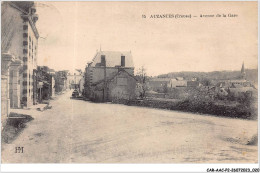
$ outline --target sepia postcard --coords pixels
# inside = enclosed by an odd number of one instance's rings
[[[110,1],[1,1],[1,163],[50,163],[88,163],[161,164],[204,164],[208,163],[229,164],[258,164],[258,159],[258,1],[164,1],[128,1],[122,2]],[[256,167],[245,170],[256,172],[260,169]],[[209,169],[204,171],[215,172]]]

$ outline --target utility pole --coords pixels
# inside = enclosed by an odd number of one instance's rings
[[[73,89],[76,89],[76,74],[74,72],[74,86],[75,88]]]
[[[106,70],[106,59],[104,62],[104,83],[103,96],[103,101],[106,102],[107,88],[107,83]]]

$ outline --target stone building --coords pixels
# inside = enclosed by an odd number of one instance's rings
[[[132,56],[131,52],[106,51],[98,51],[91,62],[89,62],[85,70],[85,87],[84,92],[86,98],[91,100],[104,102],[107,101],[111,101],[114,99],[133,99],[135,96],[136,80],[134,76],[134,68]]]
[[[83,77],[83,73],[80,69],[76,69],[73,73],[68,73],[67,78],[67,84],[68,84],[67,88],[72,89],[79,89],[80,87],[80,82]]]
[[[92,84],[91,93],[92,93],[91,98],[92,100],[100,102],[105,101],[112,101],[119,102],[125,100],[132,100],[136,98],[136,94],[135,92],[137,79],[132,75],[123,69],[119,69],[119,71],[115,74],[114,75],[109,77],[105,80],[104,79]],[[106,87],[105,91],[104,87]]]
[[[187,87],[187,80],[182,79],[184,78],[177,77],[170,80],[170,88]]]
[[[14,2],[6,1],[2,2],[1,21],[1,38],[2,59],[4,54],[8,54],[12,56],[18,60],[10,66],[9,74],[10,78],[10,83],[9,92],[11,104],[11,107],[21,107],[21,105],[27,106],[31,106],[33,102],[35,91],[33,77],[34,73],[33,72],[37,67],[37,59],[38,41],[39,35],[35,24],[38,19],[38,15],[35,14],[36,10],[33,2],[25,1],[27,2],[20,2],[18,1]]]

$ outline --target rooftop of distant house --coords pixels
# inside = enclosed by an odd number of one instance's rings
[[[172,79],[170,78],[153,78],[148,81],[157,82],[168,82]]]
[[[122,67],[134,68],[134,65],[132,56],[131,51],[98,51],[94,57],[92,61],[92,62],[89,63],[89,66],[93,67],[104,66],[104,61],[106,66],[107,67]]]

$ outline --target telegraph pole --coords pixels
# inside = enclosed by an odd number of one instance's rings
[[[73,89],[76,89],[76,73],[74,73],[74,86],[75,88]]]
[[[107,88],[107,83],[106,70],[106,61],[105,59],[104,66],[104,83],[103,96],[103,101],[106,102],[106,98]]]

